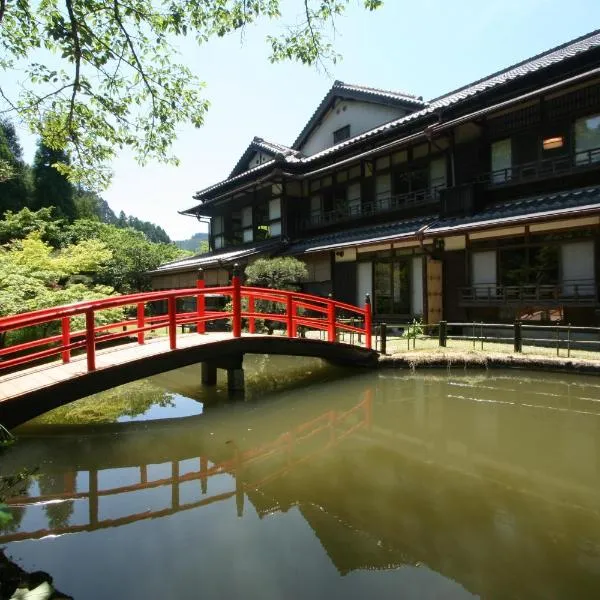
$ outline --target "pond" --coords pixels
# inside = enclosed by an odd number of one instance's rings
[[[18,442],[1,455],[0,475],[26,473],[22,488],[7,498],[0,527],[0,543],[8,563],[28,572],[42,570],[52,575],[56,589],[77,599],[222,598],[358,598],[449,599],[478,598],[597,598],[600,590],[600,379],[562,375],[487,371],[352,372],[329,368],[314,360],[256,357],[246,361],[248,392],[246,401],[228,402],[222,381],[212,390],[200,387],[198,365],[117,388],[62,408],[21,428]]]

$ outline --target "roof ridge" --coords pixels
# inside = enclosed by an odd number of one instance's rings
[[[520,61],[486,76],[455,89],[451,91],[430,99],[428,102],[433,103],[451,96],[472,87],[515,69],[564,49],[570,46],[585,40],[590,39],[600,34],[600,28],[568,41],[530,57],[524,59]]]
[[[423,97],[408,92],[397,90],[392,90],[383,88],[364,85],[360,84],[350,83],[346,83],[337,79],[332,86],[336,87],[355,88],[361,90],[370,91],[388,94],[391,94],[415,100],[423,100]]]

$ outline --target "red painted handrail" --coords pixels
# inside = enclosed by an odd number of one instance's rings
[[[76,303],[0,318],[0,334],[38,326],[55,326],[50,335],[0,348],[0,371],[60,355],[64,364],[70,362],[72,351],[85,349],[88,372],[96,369],[96,344],[132,337],[144,345],[146,332],[167,327],[168,331],[169,345],[172,350],[177,349],[177,325],[194,324],[199,335],[205,333],[207,321],[231,320],[232,337],[241,337],[243,324],[247,321],[249,333],[256,333],[256,321],[260,319],[284,323],[287,337],[297,337],[300,327],[327,332],[327,341],[335,342],[340,331],[358,334],[358,344],[364,339],[364,347],[371,349],[371,309],[369,299],[362,308],[328,298],[287,290],[242,286],[239,276],[235,275],[230,286],[206,287],[203,280],[199,279],[196,287],[190,288],[138,293]],[[131,318],[119,318],[114,322],[101,325],[96,324],[96,314],[105,309],[131,308]],[[207,296],[219,296],[230,299],[231,310],[207,310],[206,305]],[[195,300],[196,305],[192,311],[178,310],[178,301],[186,298]],[[148,306],[158,303],[166,305],[166,312],[149,315]],[[86,327],[82,330],[73,330],[71,319],[75,317],[83,317]]]

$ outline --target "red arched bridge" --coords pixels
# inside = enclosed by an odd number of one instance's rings
[[[338,364],[368,366],[376,364],[377,354],[371,347],[371,310],[369,298],[362,308],[327,298],[291,291],[242,286],[238,276],[234,276],[230,286],[206,288],[200,279],[195,288],[140,293],[88,301],[0,318],[0,423],[7,427],[14,427],[53,408],[94,393],[131,381],[190,364],[202,363],[202,382],[208,385],[216,384],[216,368],[227,369],[229,390],[243,390],[244,381],[242,363],[244,354],[275,354],[318,357]],[[285,334],[268,335],[256,333],[265,321],[270,326],[280,323]],[[232,331],[207,332],[207,324],[226,321]],[[220,298],[226,308],[212,309],[206,300]],[[193,328],[196,333],[178,333],[178,329]]]

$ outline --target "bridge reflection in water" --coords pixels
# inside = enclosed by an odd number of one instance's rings
[[[237,516],[243,516],[245,492],[250,489],[257,489],[288,473],[300,464],[307,462],[338,444],[347,437],[362,428],[370,426],[372,405],[371,391],[367,391],[363,400],[348,410],[342,412],[331,410],[286,432],[269,442],[248,450],[240,450],[232,440],[227,443],[231,450],[231,458],[214,462],[207,456],[198,456],[198,469],[180,474],[180,461],[170,461],[171,476],[153,480],[148,480],[148,464],[135,465],[139,472],[139,483],[103,489],[98,489],[99,469],[87,470],[88,492],[77,492],[76,481],[84,472],[63,472],[63,492],[47,494],[19,496],[7,499],[6,505],[21,508],[36,505],[51,505],[55,503],[85,500],[88,504],[88,523],[79,525],[71,525],[0,535],[0,544],[66,534],[116,527],[144,520],[167,516],[182,511],[196,508],[236,497]],[[163,487],[170,487],[171,502],[169,507],[152,511],[145,511],[115,519],[99,519],[99,500],[103,498]],[[235,478],[235,489],[208,496],[210,478],[227,473]],[[202,496],[207,496],[198,501],[189,503],[180,502],[180,484],[199,481]]]
[[[35,519],[24,517],[16,531],[6,532],[0,539],[16,555],[23,556],[28,547],[9,543],[43,536],[90,531],[157,519],[151,528],[123,529],[133,533],[111,537],[123,545],[128,535],[140,536],[139,546],[154,547],[141,558],[122,556],[128,568],[144,574],[176,548],[191,557],[176,557],[199,575],[186,573],[178,593],[184,594],[190,581],[214,590],[214,577],[238,579],[236,592],[247,589],[246,597],[260,597],[258,588],[280,571],[282,580],[295,582],[283,591],[310,584],[310,577],[293,575],[296,571],[314,573],[319,587],[298,591],[297,597],[362,597],[373,578],[361,588],[357,573],[390,572],[389,597],[398,597],[398,579],[411,568],[454,587],[419,597],[470,598],[472,593],[488,598],[594,598],[600,585],[600,384],[594,379],[541,376],[485,375],[469,377],[438,375],[396,377],[386,374],[362,376],[320,386],[326,397],[299,390],[279,401],[246,408],[237,406],[224,419],[218,411],[172,423],[125,423],[106,427],[106,434],[56,436],[52,441],[22,438],[22,458],[26,453],[31,467],[47,458],[61,489],[43,495],[33,483],[27,496],[10,500],[16,512],[50,500],[85,504],[85,521],[56,527],[28,527]],[[316,547],[302,541],[308,525],[337,573],[354,577],[331,579],[324,564],[311,562]],[[101,485],[105,475],[135,466],[136,482]],[[149,509],[143,490],[164,490],[170,495],[167,508]],[[105,518],[110,509],[102,504],[110,498],[128,498],[123,506],[137,509],[124,516]],[[161,528],[159,518],[205,506],[182,524],[173,521]],[[17,445],[5,456],[15,469],[25,466]],[[258,531],[252,528],[254,514],[261,518],[286,513],[285,518],[263,520]],[[63,557],[73,556],[79,546],[74,541],[62,546]],[[235,557],[251,572],[245,580],[233,566]],[[152,477],[158,462],[170,473]],[[74,594],[74,586],[56,576],[61,586]],[[188,501],[189,485],[200,499]],[[228,558],[226,574],[216,572]],[[236,528],[227,527],[228,515],[235,520]]]

